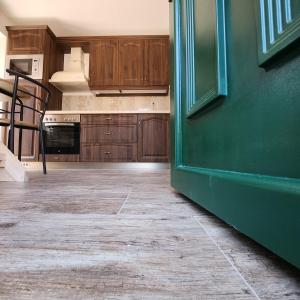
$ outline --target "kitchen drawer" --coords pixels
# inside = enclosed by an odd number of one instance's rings
[[[82,144],[81,149],[80,160],[84,162],[135,162],[137,159],[137,144],[114,144],[96,145]]]
[[[137,125],[81,125],[81,143],[137,143]]]
[[[67,154],[46,154],[46,161],[49,162],[79,162],[79,155]],[[40,155],[40,159],[38,160],[42,161],[42,155]]]
[[[81,115],[81,124],[86,125],[84,124],[93,125],[97,124],[101,125],[120,124],[137,124],[137,115],[135,114],[103,114],[99,115],[95,114],[96,115]]]

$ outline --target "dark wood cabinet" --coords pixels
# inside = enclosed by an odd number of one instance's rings
[[[46,154],[46,161],[49,162],[79,162],[79,155],[67,154]],[[42,160],[41,154],[40,156],[40,160]]]
[[[81,147],[81,161],[85,161],[87,162],[91,161],[96,162],[135,162],[137,157],[137,144],[90,144],[92,145],[83,144]]]
[[[90,88],[95,90],[100,89],[120,90],[124,89],[135,90],[140,90],[167,89],[169,85],[169,40],[168,36],[133,36],[131,37],[120,37],[104,38],[90,41]]]
[[[144,39],[125,39],[119,41],[119,86],[133,87],[142,86],[144,82]]]
[[[103,125],[107,125],[116,124],[120,125],[125,124],[129,124],[136,125],[137,123],[137,115],[135,114],[95,114],[91,115],[81,115],[81,124],[84,125],[96,125],[94,124]]]
[[[118,40],[114,39],[102,39],[102,40],[91,42],[90,49],[90,88],[108,87],[112,87],[118,85]]]
[[[49,110],[60,110],[62,103],[62,93],[53,86],[48,83],[51,76],[57,71],[63,69],[63,54],[59,50],[58,46],[56,44],[56,37],[48,26],[40,25],[42,26],[7,26],[8,36],[8,46],[7,44],[8,54],[44,54],[43,67],[43,75],[42,82],[47,85],[51,91],[51,96],[48,107]]]
[[[132,162],[136,161],[147,162],[167,162],[169,158],[169,114],[103,114],[99,115],[81,115],[81,148],[80,161]]]
[[[8,54],[43,54],[44,30],[42,29],[22,29],[12,30],[13,27],[8,27],[8,46],[7,50]]]
[[[169,38],[155,38],[153,39],[149,39],[145,40],[145,44],[144,67],[144,86],[164,86],[169,85]]]
[[[81,150],[80,155],[81,161],[96,161],[125,162],[129,161],[132,162],[137,160],[137,115],[131,114],[105,114],[101,115],[81,115]]]
[[[82,125],[81,134],[81,138],[84,142],[93,144],[98,143],[137,143],[137,132],[136,125],[119,125],[121,124],[113,125],[102,125],[96,124],[98,125]]]
[[[167,162],[169,159],[169,114],[139,114],[138,117],[138,161],[145,162]]]
[[[47,85],[51,92],[51,96],[48,105],[48,110],[60,110],[62,105],[62,93],[52,85],[49,82],[50,77],[57,71],[63,69],[63,55],[56,43],[56,38],[55,36],[48,26],[7,26],[8,34],[8,47],[7,45],[8,54],[16,55],[23,54],[44,54],[43,63],[43,75],[41,80],[43,84]],[[22,151],[23,160],[39,160],[39,138],[38,134],[32,131],[24,130],[23,134]],[[32,122],[37,116],[32,111],[28,112],[25,108],[24,113],[24,119]],[[25,105],[31,106],[33,99],[28,98],[26,99],[22,99]],[[32,93],[37,96],[41,96],[41,92],[39,88],[33,90]],[[32,86],[26,86],[27,89],[33,89]],[[18,143],[17,138],[15,143]],[[17,144],[15,149],[18,149]]]

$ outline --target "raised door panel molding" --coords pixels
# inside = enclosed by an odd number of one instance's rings
[[[107,86],[118,86],[118,39],[103,39],[103,40],[95,41],[91,42],[90,49],[90,85],[92,89],[96,89],[101,88]]]
[[[147,39],[145,42],[145,52],[144,75],[144,86],[169,86],[169,38],[157,38],[155,39]]]
[[[258,6],[258,43],[259,47],[258,52],[259,64],[262,66],[267,63],[276,55],[300,38],[300,0],[257,0]]]
[[[226,56],[225,24],[224,5],[224,0],[184,0],[186,19],[186,63],[187,113],[187,117],[192,116],[209,103],[221,96],[227,96],[227,79]]]
[[[143,71],[144,55],[144,39],[125,39],[119,41],[119,86],[142,86],[144,79]]]
[[[37,29],[34,29],[30,30],[16,30],[8,31],[8,54],[38,54],[43,53],[44,32],[46,31],[38,29]]]

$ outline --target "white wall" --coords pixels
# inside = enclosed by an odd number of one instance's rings
[[[7,26],[12,25],[12,24],[11,20],[0,11],[0,33],[5,34],[3,35],[7,35],[7,32],[5,26]]]
[[[57,36],[96,35],[108,35],[169,34],[169,4],[167,0],[28,0],[24,1],[20,0],[1,0],[1,5],[14,22],[20,25],[37,25],[45,24],[49,26]]]
[[[0,32],[0,78],[4,78],[5,67],[5,63],[6,47],[7,38],[4,34]]]
[[[7,36],[7,32],[5,26],[10,25],[12,25],[12,23],[0,10],[0,78],[4,78],[5,65],[6,45]],[[0,108],[5,108],[7,99],[7,97],[2,94],[0,94]],[[4,133],[3,127],[0,127],[0,141],[4,140],[3,139],[3,131]]]
[[[4,74],[5,66],[6,45],[6,40],[7,32],[5,26],[12,25],[12,23],[10,19],[3,14],[4,13],[0,11],[0,78],[3,78]]]

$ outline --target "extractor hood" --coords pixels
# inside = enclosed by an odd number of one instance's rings
[[[71,49],[71,54],[64,54],[64,70],[54,73],[49,82],[55,86],[64,93],[89,92],[88,77],[88,63],[89,59],[88,54],[84,54],[81,48],[77,47]]]

